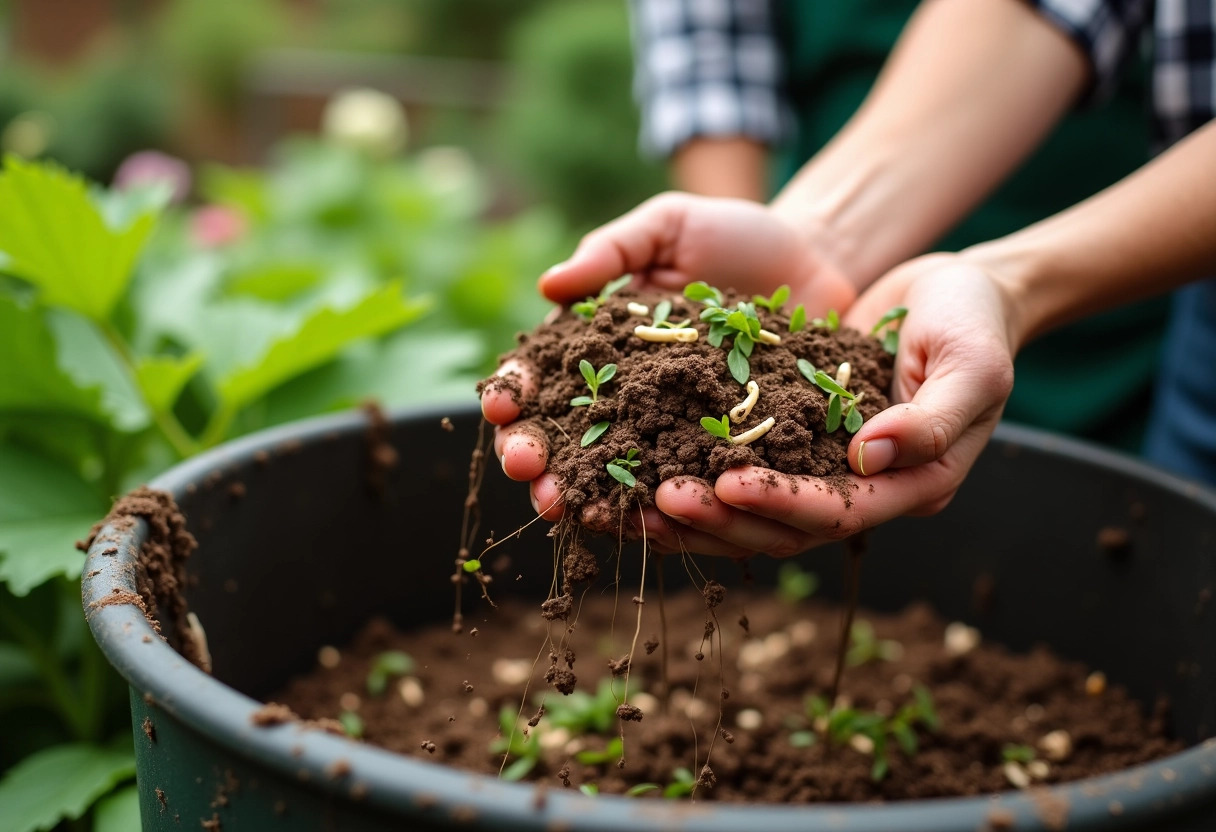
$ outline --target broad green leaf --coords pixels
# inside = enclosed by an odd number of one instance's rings
[[[266,176],[262,171],[252,169],[246,170],[226,167],[219,165],[204,165],[199,176],[199,190],[208,201],[231,207],[238,208],[251,218],[264,219],[268,216]]]
[[[107,507],[90,486],[64,466],[43,456],[7,443],[0,443],[0,582],[4,582],[15,595],[23,595],[52,577],[64,575],[70,578],[78,578],[84,556],[74,548],[75,541],[85,536],[93,523],[102,516]]]
[[[9,155],[0,176],[0,248],[11,258],[7,270],[39,288],[44,303],[70,308],[96,321],[105,320],[127,287],[134,265],[155,222],[153,214],[144,214],[123,230],[111,230],[89,195],[85,181],[53,165],[28,162]]]
[[[813,383],[815,382],[816,368],[808,360],[799,358],[796,363],[799,370],[806,379]]]
[[[573,407],[588,406],[594,402],[589,396],[583,395],[571,399],[570,404]]]
[[[707,416],[701,418],[700,423],[704,429],[712,435],[725,439],[729,437],[729,415],[724,415],[721,420]]]
[[[0,411],[40,413],[70,413],[101,421],[105,419],[99,390],[82,389],[60,367],[58,360],[58,347],[43,310],[30,306],[24,306],[9,297],[0,294],[0,356],[6,356],[0,362]]]
[[[906,317],[908,309],[904,307],[898,306],[886,312],[872,328],[871,334],[876,335],[885,326]]]
[[[666,322],[672,310],[672,304],[666,300],[662,300],[656,304],[653,315],[653,325],[658,326]]]
[[[730,371],[735,380],[741,384],[746,384],[750,375],[750,366],[747,358],[739,349],[733,349],[728,353],[727,360]]]
[[[844,423],[847,433],[854,434],[859,430],[863,423],[863,418],[855,404],[851,404],[845,416]]]
[[[599,295],[600,301],[605,300],[630,283],[632,279],[632,274],[628,274],[609,282],[604,286]]]
[[[825,426],[828,433],[834,432],[840,426],[842,411],[841,399],[838,394],[833,393],[829,398],[829,402]]]
[[[141,822],[138,787],[132,785],[113,792],[98,800],[94,818],[93,832],[138,832],[141,827]]]
[[[596,374],[597,385],[602,385],[608,382],[614,377],[617,370],[617,364],[610,363],[603,366]]]
[[[271,302],[284,301],[318,285],[324,276],[318,264],[310,263],[271,262],[237,272],[228,279],[226,289],[229,294],[244,295]]]
[[[594,392],[598,387],[599,383],[594,368],[589,361],[584,359],[579,361],[579,369],[589,388]]]
[[[136,369],[138,380],[149,405],[160,412],[171,409],[184,387],[201,367],[203,363],[203,355],[197,352],[181,357],[166,356],[148,357],[140,359]]]
[[[580,446],[585,448],[597,441],[610,427],[610,422],[606,421],[602,421],[591,426],[584,434],[580,442]]]
[[[613,478],[627,487],[632,488],[636,485],[636,479],[632,473],[626,469],[616,464],[609,463],[605,466],[607,471]]]
[[[820,388],[827,392],[852,400],[855,396],[838,383],[830,376],[822,370],[815,371],[814,381]]]
[[[722,296],[718,290],[702,281],[697,281],[687,285],[684,290],[685,297],[695,301],[700,301],[706,303],[711,303],[716,306],[721,306]]]
[[[799,332],[806,328],[806,314],[804,305],[800,304],[793,309],[788,328],[791,333]]]
[[[225,407],[237,411],[261,397],[275,387],[334,358],[348,345],[357,340],[385,334],[419,317],[427,307],[425,302],[402,299],[400,285],[394,282],[367,296],[354,306],[340,310],[325,308],[315,312],[293,333],[274,342],[259,360],[220,379],[217,389]]]
[[[516,760],[504,769],[502,773],[502,779],[509,781],[519,781],[533,769],[537,761],[536,757],[523,757]]]
[[[135,760],[131,751],[118,751],[87,744],[67,744],[44,749],[26,758],[9,770],[0,784],[0,828],[8,832],[35,832],[52,828],[63,819],[80,818],[98,798],[135,774]]]
[[[75,314],[59,310],[49,310],[47,321],[58,346],[58,362],[68,376],[80,387],[85,389],[96,388],[100,391],[102,409],[113,427],[123,432],[136,432],[148,426],[151,420],[150,414],[135,381],[112,346],[94,324]]]

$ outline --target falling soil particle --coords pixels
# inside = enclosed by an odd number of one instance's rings
[[[643,719],[643,713],[641,709],[636,706],[627,704],[622,704],[617,707],[616,712],[617,717],[623,721],[641,722]]]
[[[201,820],[201,827],[208,832],[222,832],[222,824],[217,813],[213,813],[211,820]]]
[[[155,788],[155,795],[161,807],[161,811],[167,811],[167,798],[165,792],[160,788]]]
[[[762,327],[781,336],[778,345],[757,344],[749,358],[750,378],[759,385],[759,398],[748,416],[730,429],[736,435],[773,417],[775,424],[766,434],[748,445],[736,445],[708,433],[700,424],[703,417],[719,418],[744,401],[746,390],[730,373],[727,349],[711,346],[707,339],[709,324],[698,319],[705,306],[679,295],[623,290],[606,299],[589,322],[568,309],[519,339],[519,346],[505,357],[531,367],[542,383],[536,398],[522,398],[518,379],[509,374],[482,381],[481,390],[506,390],[522,409],[518,425],[548,442],[547,470],[566,486],[562,498],[584,526],[601,532],[617,529],[623,511],[635,505],[653,506],[653,492],[660,482],[682,476],[711,481],[732,467],[758,466],[786,473],[819,477],[849,501],[847,448],[851,435],[841,428],[829,434],[825,428],[829,396],[800,373],[799,358],[832,376],[846,360],[853,367],[848,390],[861,396],[858,410],[867,420],[886,407],[894,360],[874,337],[846,328],[834,332],[815,326],[791,334],[788,315],[757,309]],[[701,336],[692,343],[657,344],[637,338],[633,330],[642,321],[627,310],[631,301],[654,307],[661,300],[671,301],[671,321],[690,319]],[[590,392],[578,367],[584,359],[596,369],[616,363],[616,376],[602,385],[591,405],[572,407],[571,400]],[[625,490],[604,466],[634,448],[640,451],[636,486]],[[601,438],[584,448],[579,440],[593,424],[603,421],[612,423]],[[751,299],[727,291],[725,306]]]
[[[149,741],[155,743],[157,739],[155,726],[149,717],[144,717],[141,727],[143,732]]]
[[[660,646],[660,642],[656,636],[652,636],[644,642],[643,645],[644,650],[647,655],[651,655]]]
[[[449,417],[443,417],[440,421],[440,425],[443,430],[447,432],[453,432],[455,428],[453,423]]]

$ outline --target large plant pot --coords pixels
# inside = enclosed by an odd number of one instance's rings
[[[113,665],[130,681],[144,830],[197,829],[215,817],[224,832],[283,830],[518,829],[635,830],[978,830],[997,807],[1013,812],[1016,830],[1060,828],[1058,815],[1042,811],[1045,792],[1067,809],[1067,829],[1216,829],[1216,741],[1206,740],[1216,729],[1216,604],[1205,603],[1216,583],[1216,496],[1134,462],[1042,433],[1002,426],[954,503],[936,518],[896,521],[874,532],[861,586],[864,605],[893,610],[919,597],[1018,650],[1044,640],[1065,656],[1090,662],[1146,702],[1165,692],[1173,701],[1174,730],[1190,747],[1180,754],[1121,773],[1031,793],[866,806],[726,806],[586,797],[556,789],[538,809],[534,788],[415,761],[292,724],[258,729],[249,720],[264,696],[313,664],[319,645],[344,642],[371,614],[384,613],[403,625],[445,620],[452,613],[449,586],[478,416],[470,411],[456,415],[454,433],[439,429],[440,413],[405,413],[392,421],[392,439],[403,459],[380,491],[370,487],[365,417],[355,414],[320,419],[251,436],[178,466],[152,484],[175,495],[199,540],[186,596],[206,627],[214,660],[214,677],[202,673],[156,636],[135,605],[90,605],[132,585],[132,566],[146,527],[102,534],[121,537],[118,556],[103,556],[101,543],[89,551],[83,598],[94,635]],[[484,529],[510,530],[530,515],[524,488],[491,470],[483,485]],[[1130,551],[1112,559],[1095,543],[1098,530],[1112,524],[1131,532]],[[830,549],[809,556],[827,588],[839,586],[840,552]],[[973,584],[982,573],[995,579],[995,600],[984,615],[972,610]],[[511,545],[513,558],[549,557],[542,529]],[[536,579],[498,588],[542,595],[548,571],[522,570]],[[332,777],[337,760],[349,761],[349,775]],[[229,483],[244,483],[244,497],[235,500]],[[759,580],[772,565],[756,563]]]

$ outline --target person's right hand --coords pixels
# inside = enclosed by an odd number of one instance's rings
[[[669,193],[654,197],[623,216],[585,235],[570,258],[546,271],[539,280],[539,290],[549,299],[564,305],[598,293],[606,283],[625,274],[634,274],[633,288],[656,288],[678,292],[690,282],[701,281],[721,288],[768,295],[781,285],[791,286],[790,305],[803,303],[810,318],[834,309],[843,314],[858,293],[846,275],[833,265],[822,246],[767,207],[750,201]],[[530,482],[533,506],[549,521],[561,518],[560,483],[544,473],[549,452],[544,436],[515,427],[522,401],[535,395],[537,382],[532,369],[512,360],[499,368],[497,375],[511,380],[509,384],[490,382],[482,392],[482,413],[495,427],[495,452],[508,478]]]

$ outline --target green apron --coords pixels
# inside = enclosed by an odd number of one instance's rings
[[[1111,311],[1056,331],[1029,344],[1015,362],[1015,388],[1004,412],[1007,419],[1085,437],[1128,450],[1139,451],[1168,304],[1164,298]],[[784,182],[838,131],[862,102],[916,4],[914,0],[791,0],[779,4],[777,26],[787,57],[788,84],[798,121],[798,134],[777,165],[778,180]],[[1149,148],[1145,65],[1130,69],[1116,96],[1095,109],[1071,114],[1017,173],[933,250],[954,250],[1011,233],[1078,202],[1118,180],[1148,160]]]

